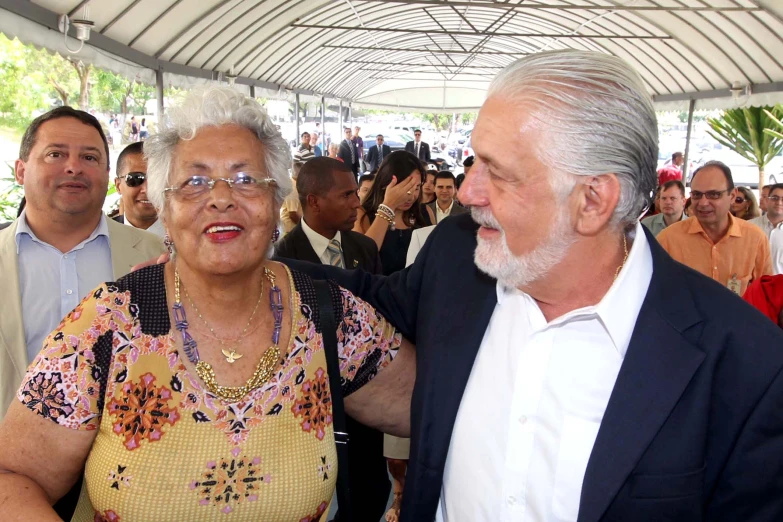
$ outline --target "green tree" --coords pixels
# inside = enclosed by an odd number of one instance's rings
[[[759,191],[764,186],[765,180],[764,168],[773,158],[783,150],[783,139],[764,131],[774,129],[783,114],[779,105],[775,107],[755,107],[727,110],[719,118],[708,118],[709,129],[708,133],[718,142],[736,152],[746,159],[757,165],[759,172]]]
[[[764,132],[769,135],[773,137],[778,139],[783,140],[783,120],[780,116],[780,114],[783,114],[783,104],[778,104],[775,108],[777,112],[777,116],[765,108],[764,112],[779,130],[772,128],[765,129]]]
[[[133,82],[121,76],[105,70],[99,69],[95,69],[94,74],[94,82],[90,91],[91,101],[91,106],[96,109],[101,111],[124,114],[127,113],[128,98],[133,87]]]

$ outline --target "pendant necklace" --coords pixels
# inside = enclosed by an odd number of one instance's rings
[[[279,340],[283,317],[283,309],[281,291],[275,282],[276,278],[271,270],[264,268],[264,273],[271,286],[269,293],[270,307],[274,321],[274,330],[272,336],[272,345],[266,351],[259,361],[253,374],[244,385],[235,387],[222,386],[217,383],[212,366],[207,362],[200,359],[196,341],[188,331],[188,323],[185,311],[180,299],[180,289],[181,285],[178,271],[175,267],[175,300],[172,309],[176,329],[181,333],[184,350],[189,361],[195,365],[197,373],[209,391],[216,396],[228,402],[238,402],[250,392],[262,386],[273,375],[275,367],[279,364],[280,357]]]
[[[237,360],[244,356],[232,348],[230,351],[225,349],[224,339],[221,339],[203,317],[192,299],[189,295],[186,289],[182,288],[184,293],[194,310],[198,316],[210,332],[214,338],[218,340],[221,346],[221,351],[227,362],[232,364]],[[261,290],[259,293],[259,298],[247,323],[239,337],[235,339],[225,339],[225,341],[229,341],[238,342],[242,340],[251,324],[253,319],[255,316],[263,296],[263,280]],[[177,274],[175,270],[175,281],[177,277]]]

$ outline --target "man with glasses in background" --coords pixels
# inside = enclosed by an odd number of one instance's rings
[[[766,199],[766,213],[760,217],[752,219],[748,222],[755,224],[766,234],[769,239],[773,263],[773,272],[776,274],[783,274],[783,183],[770,185],[763,187],[767,194]]]
[[[773,274],[769,241],[759,227],[732,216],[729,211],[733,195],[734,183],[729,167],[719,161],[710,161],[695,171],[691,183],[692,210],[696,218],[673,224],[660,233],[657,238],[662,247],[676,260],[710,277],[740,296],[745,292],[749,283],[765,275]]]
[[[120,154],[117,161],[117,176],[114,181],[117,191],[121,196],[123,214],[116,216],[114,220],[134,228],[146,230],[163,238],[165,231],[162,223],[158,218],[156,210],[147,198],[147,188],[146,179],[147,165],[143,153],[143,141],[129,144]]]

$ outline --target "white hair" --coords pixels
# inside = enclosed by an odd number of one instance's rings
[[[557,174],[551,181],[556,193],[570,192],[577,180],[574,176],[597,176],[614,172],[622,190],[611,222],[624,226],[636,221],[650,202],[657,183],[656,169],[658,149],[657,121],[651,98],[640,76],[621,58],[597,52],[560,50],[537,53],[514,62],[498,74],[489,87],[488,97],[497,96],[533,109],[533,115],[545,124],[547,135],[541,142],[540,156],[543,162]]]
[[[479,224],[499,231],[501,236],[489,241],[477,234],[477,246],[474,253],[474,262],[479,269],[497,280],[507,288],[522,288],[540,279],[564,259],[575,238],[570,228],[568,208],[565,204],[557,207],[557,213],[552,224],[552,231],[545,242],[526,254],[514,255],[508,245],[505,232],[493,214],[489,207],[471,207],[472,218]]]
[[[268,176],[276,181],[275,201],[278,207],[293,188],[288,171],[292,161],[290,150],[279,131],[264,109],[253,99],[245,96],[229,87],[221,86],[210,86],[196,89],[188,93],[181,103],[168,110],[165,124],[158,133],[150,137],[144,144],[144,153],[148,163],[147,190],[148,198],[162,217],[166,201],[164,189],[170,186],[173,152],[180,140],[192,140],[201,128],[233,124],[248,129],[256,135],[261,143],[260,151],[264,156],[264,163]]]

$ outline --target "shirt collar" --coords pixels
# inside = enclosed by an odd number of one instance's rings
[[[445,211],[441,209],[439,205],[438,204],[437,199],[436,197],[435,204],[436,209],[439,213],[449,215],[452,209],[454,204],[453,198],[451,204]]]
[[[325,253],[330,242],[330,239],[325,237],[312,229],[306,222],[304,218],[301,219],[302,228],[316,254],[320,258]],[[341,245],[341,234],[338,230],[333,239],[336,239]]]
[[[38,238],[30,228],[26,219],[26,210],[23,210],[17,221],[17,229],[15,235],[15,239],[17,247],[17,256],[19,252],[21,237],[23,234],[28,236],[35,242],[46,245],[51,246]],[[80,249],[86,244],[101,236],[108,238],[108,227],[105,214],[101,213],[101,217],[99,223],[88,238],[83,241],[71,250],[71,252]]]
[[[598,304],[574,310],[543,325],[542,330],[559,326],[572,321],[592,316],[597,316],[612,340],[619,355],[624,358],[636,323],[637,318],[648,289],[653,271],[652,258],[648,241],[640,223],[637,223],[632,235],[634,239],[626,262],[610,288]],[[509,289],[497,283],[498,304],[502,304],[504,300],[514,295],[522,296],[537,314],[542,314],[532,297],[515,288]]]

